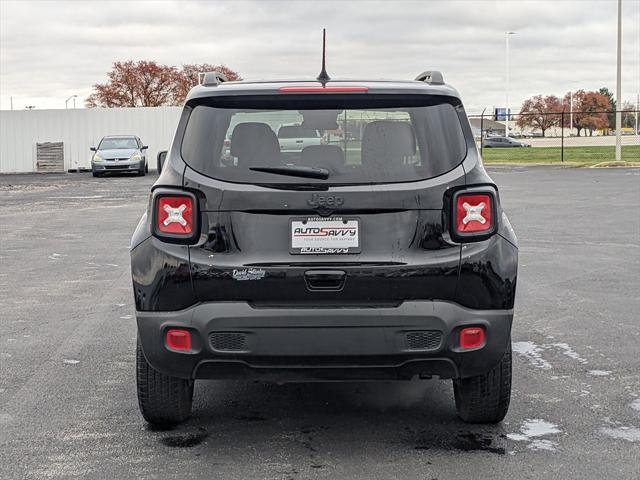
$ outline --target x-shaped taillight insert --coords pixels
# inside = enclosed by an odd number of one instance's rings
[[[172,223],[178,223],[183,227],[187,225],[187,221],[183,218],[183,213],[187,208],[186,204],[181,204],[179,207],[175,208],[172,207],[166,204],[162,207],[167,214],[167,218],[164,219],[163,224],[165,227]]]
[[[462,237],[485,236],[492,233],[495,228],[495,217],[493,196],[489,193],[474,193],[460,192],[454,198],[454,216],[453,220],[454,234],[459,235]]]
[[[476,205],[471,205],[465,201],[462,205],[466,212],[466,214],[462,221],[465,225],[472,221],[477,221],[484,225],[487,221],[487,219],[483,217],[482,212],[486,205],[483,201]]]

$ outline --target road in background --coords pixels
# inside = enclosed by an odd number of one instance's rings
[[[604,136],[600,135],[595,136],[567,137],[564,138],[564,147],[589,146],[615,146],[615,136],[611,135]],[[533,147],[555,147],[560,145],[561,141],[561,137],[548,137],[542,138],[536,137],[534,138],[523,138],[518,140],[531,145]],[[624,135],[622,138],[622,145],[630,145],[640,146],[640,135]],[[640,161],[640,157],[636,160]]]
[[[144,208],[154,177],[93,179],[89,174],[0,177],[0,453],[0,478],[148,478],[303,479],[445,479],[460,478],[529,479],[639,478],[640,474],[640,358],[638,354],[640,297],[640,169],[578,169],[506,167],[490,169],[520,241],[520,268],[514,332],[514,388],[511,408],[505,422],[497,426],[469,426],[456,419],[450,382],[365,383],[276,385],[230,382],[200,382],[196,387],[193,420],[172,431],[150,431],[138,413],[134,381],[135,315],[129,268],[129,239]]]

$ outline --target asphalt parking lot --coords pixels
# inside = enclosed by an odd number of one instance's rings
[[[196,386],[193,419],[173,431],[152,431],[146,427],[137,409],[134,373],[135,325],[128,259],[129,238],[146,204],[153,176],[93,179],[90,174],[1,176],[0,185],[0,479],[35,478],[416,479],[492,478],[529,479],[640,478],[640,169],[563,169],[548,167],[503,167],[490,170],[520,241],[520,271],[513,338],[515,355],[513,399],[507,419],[499,426],[470,426],[456,420],[451,383],[434,381],[398,383],[269,385],[260,383],[202,382]]]

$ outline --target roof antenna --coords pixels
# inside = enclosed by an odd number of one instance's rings
[[[325,66],[326,58],[326,30],[327,29],[323,28],[323,37],[322,60],[322,68],[320,73],[317,78],[317,79],[324,87],[330,78],[326,71],[326,64]]]

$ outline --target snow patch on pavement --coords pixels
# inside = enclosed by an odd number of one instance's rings
[[[550,345],[561,349],[563,354],[567,356],[584,364],[588,363],[587,360],[578,355],[567,343],[555,343]]]
[[[589,375],[596,376],[608,376],[612,373],[611,371],[601,370],[590,370],[587,372]]]
[[[603,427],[599,429],[601,433],[615,439],[619,439],[624,440],[631,442],[640,442],[640,428],[629,426],[617,426],[615,427]]]
[[[533,450],[537,450],[556,451],[557,443],[549,440],[543,439],[534,439],[528,447]]]
[[[545,369],[550,369],[552,368],[551,364],[542,358],[542,354],[543,348],[530,341],[524,341],[520,342],[514,342],[512,345],[512,351],[523,356],[535,367]]]
[[[589,362],[577,353],[569,344],[562,342],[551,343],[538,345],[531,341],[521,341],[512,343],[512,351],[524,357],[535,367],[547,370],[552,368],[551,363],[543,358],[543,352],[553,349],[559,350],[564,355],[585,365]],[[595,372],[605,372],[603,371],[594,371]]]
[[[521,442],[530,442],[526,447],[535,450],[555,451],[557,446],[557,442],[548,439],[540,438],[546,436],[561,433],[561,431],[556,424],[540,419],[528,419],[521,425],[519,433],[515,433],[507,434],[506,437],[511,440]]]

